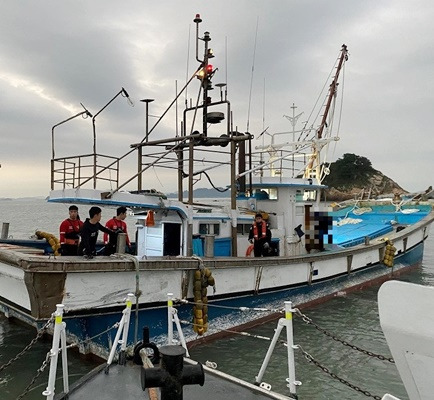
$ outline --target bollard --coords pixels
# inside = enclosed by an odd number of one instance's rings
[[[200,363],[193,365],[184,365],[184,361],[185,349],[180,346],[162,346],[160,349],[161,357],[160,367],[156,368],[141,369],[141,381],[142,389],[157,387],[161,387],[161,400],[183,400],[183,386],[197,384],[203,386],[205,379],[204,369]]]
[[[2,229],[0,239],[7,239],[8,237],[9,227],[9,223],[3,223],[2,225]]]
[[[116,253],[123,254],[125,253],[126,243],[126,234],[124,233],[119,233],[117,234]]]

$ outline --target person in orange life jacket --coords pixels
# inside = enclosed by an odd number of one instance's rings
[[[271,238],[271,232],[268,226],[262,217],[262,213],[257,213],[255,216],[255,220],[252,225],[249,232],[249,241],[254,244],[254,256],[256,257],[267,256],[269,253]]]
[[[126,233],[126,244],[129,250],[131,248],[131,244],[128,236],[127,227],[126,223],[124,221],[127,215],[127,208],[122,206],[122,207],[117,208],[117,215],[106,222],[105,226],[110,229],[118,233]],[[116,235],[109,235],[105,232],[104,234],[105,254],[108,255],[116,253]]]
[[[80,238],[80,233],[84,223],[80,219],[78,213],[78,207],[72,204],[69,208],[69,218],[65,219],[61,224],[59,229],[60,235],[61,254],[65,256],[70,255],[78,255],[78,250]]]
[[[99,231],[114,235],[116,233],[100,224],[102,210],[98,207],[94,206],[90,208],[89,213],[90,218],[86,218],[81,233],[81,241],[79,246],[79,250],[78,254],[86,256],[88,258],[93,258],[96,254],[96,244]]]

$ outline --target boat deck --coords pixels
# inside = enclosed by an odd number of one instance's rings
[[[369,211],[361,214],[357,214],[347,209],[332,213],[334,220],[334,224],[332,230],[333,244],[343,247],[348,247],[364,243],[366,237],[373,239],[393,231],[398,226],[405,226],[416,223],[422,219],[430,212],[430,208],[426,206],[419,206],[412,213],[398,212],[391,206],[384,212],[380,212],[375,209],[379,207],[373,205],[374,213]]]
[[[108,375],[104,372],[106,364],[101,365],[79,380],[72,385],[68,395],[61,393],[55,396],[55,400],[102,399],[108,400],[129,399],[150,399],[148,389],[142,390],[141,385],[141,366],[128,362],[124,367],[116,364],[111,366]],[[185,399],[193,400],[198,399],[217,400],[233,398],[240,399],[253,399],[257,400],[268,399],[276,399],[285,400],[290,398],[286,396],[271,392],[218,371],[212,370],[204,365],[205,375],[205,382],[204,386],[194,385],[185,385],[183,393]],[[156,392],[160,392],[158,388]]]
[[[0,241],[0,250],[10,250],[15,251],[26,254],[33,255],[44,255],[44,251],[42,249],[33,247],[29,247],[24,245],[17,244],[1,243]]]

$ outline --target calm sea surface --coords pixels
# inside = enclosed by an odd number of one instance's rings
[[[394,365],[386,362],[371,358],[347,348],[325,336],[311,326],[306,325],[299,317],[294,319],[294,341],[323,365],[340,377],[363,389],[381,397],[388,392],[403,400],[408,398]],[[390,356],[378,319],[377,298],[378,287],[372,287],[361,291],[338,297],[319,306],[303,311],[319,325],[350,343],[379,354]],[[269,346],[269,341],[243,336],[235,336],[191,350],[191,357],[201,362],[210,361],[216,362],[219,369],[253,383]],[[61,204],[48,204],[42,199],[26,199],[0,200],[0,223],[10,222],[9,235],[15,238],[27,239],[37,230],[58,234],[58,228],[61,221],[68,216],[68,206]],[[347,399],[356,400],[369,398],[332,379],[316,366],[307,362],[300,352],[296,352],[296,378],[304,383],[298,390],[299,399],[312,400]],[[41,339],[22,358],[0,373],[0,400],[14,400],[22,393],[41,365],[51,345],[50,341]],[[35,337],[35,330],[16,321],[10,321],[0,315],[0,366],[11,359]],[[263,379],[277,392],[288,394],[285,379],[288,375],[285,346],[277,345]],[[426,285],[434,285],[434,232],[426,243],[423,267],[405,275],[400,279]],[[95,366],[94,362],[84,358],[73,352],[68,353],[70,381],[74,381]],[[32,389],[24,399],[43,399],[42,392],[47,385],[47,374],[43,373],[38,379]],[[278,321],[249,330],[250,334],[272,338]],[[115,215],[114,209],[104,208],[102,221]],[[129,217],[127,221],[131,236],[134,231],[134,220]],[[79,206],[82,220],[86,217],[88,207]],[[56,385],[58,393],[62,388],[61,376]],[[286,340],[286,335],[282,330],[281,339]]]

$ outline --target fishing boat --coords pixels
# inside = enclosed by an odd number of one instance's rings
[[[290,140],[276,143],[274,134],[270,144],[254,145],[254,134],[235,130],[226,84],[212,84],[217,71],[210,62],[214,55],[209,32],[199,35],[200,15],[194,19],[196,26],[196,59],[199,65],[183,88],[151,129],[146,121],[145,137],[136,143],[120,158],[97,153],[95,126],[93,122],[94,152],[55,158],[54,139],[52,135],[51,186],[48,202],[128,207],[136,217],[136,255],[126,254],[121,250],[112,256],[100,256],[92,258],[23,253],[15,249],[0,249],[0,309],[8,316],[16,317],[38,327],[45,324],[58,304],[65,304],[69,338],[86,341],[91,352],[108,349],[112,336],[97,336],[114,323],[128,293],[134,293],[135,329],[131,329],[130,340],[140,326],[148,325],[157,339],[165,336],[164,324],[167,302],[178,306],[180,319],[191,323],[192,328],[187,340],[216,333],[224,327],[252,323],[279,310],[274,305],[284,298],[292,300],[297,307],[324,300],[340,291],[354,289],[375,281],[388,279],[422,263],[425,240],[434,217],[430,204],[419,201],[357,201],[351,204],[329,206],[320,201],[324,178],[330,171],[323,155],[328,146],[340,139],[333,124],[343,68],[348,58],[347,46],[343,45],[333,67],[334,73],[319,114],[319,125],[306,124],[301,130],[288,133]],[[186,102],[179,133],[169,137],[157,136],[156,128],[187,87],[197,83],[199,87],[196,104]],[[260,213],[273,234],[264,257],[254,257],[248,239],[254,216]],[[194,197],[194,185],[205,180],[213,187],[231,192],[227,201],[198,202]],[[145,182],[153,182],[157,170],[162,171],[159,179],[176,179],[178,198],[174,199],[145,187]],[[134,159],[138,171],[123,178],[122,164]],[[219,188],[214,182],[220,171],[229,171],[228,186]],[[199,44],[203,45],[203,56],[199,57]],[[123,87],[118,95],[129,96]],[[183,197],[184,189],[188,190],[188,199]],[[268,131],[258,135],[264,138]]]

